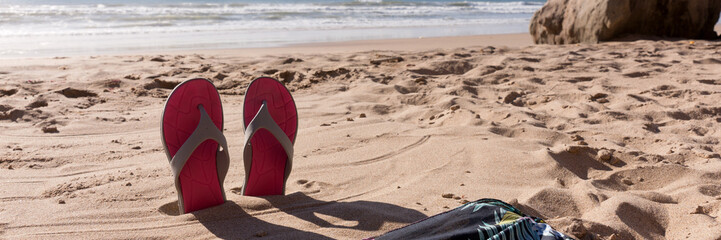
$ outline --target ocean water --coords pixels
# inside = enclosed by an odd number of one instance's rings
[[[528,32],[528,24],[533,13],[545,4],[545,0],[518,1],[504,0],[467,1],[451,0],[193,0],[125,0],[0,0],[0,58],[61,56],[83,54],[143,53],[149,51],[234,48],[269,47],[301,43],[396,38],[407,38]]]

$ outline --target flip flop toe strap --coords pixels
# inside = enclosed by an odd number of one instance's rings
[[[213,140],[221,145],[222,148],[217,150],[216,155],[216,166],[218,173],[218,179],[222,189],[223,182],[228,170],[229,164],[229,156],[226,138],[213,122],[202,105],[199,105],[200,115],[199,123],[194,131],[183,144],[172,158],[170,164],[177,184],[177,181],[181,171],[192,154],[198,146],[207,140]],[[225,194],[223,192],[223,198],[225,198]]]
[[[287,178],[291,169],[294,149],[292,141],[288,138],[287,134],[280,128],[269,113],[266,102],[264,101],[258,112],[248,125],[245,130],[244,159],[245,167],[247,176],[249,172],[252,159],[252,150],[251,141],[250,141],[256,132],[261,129],[266,129],[276,138],[286,152],[287,158],[284,182]]]

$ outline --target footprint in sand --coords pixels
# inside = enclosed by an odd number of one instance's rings
[[[708,79],[704,79],[702,80],[697,80],[699,83],[713,85],[721,85],[721,80]]]
[[[97,97],[97,94],[86,90],[81,90],[68,87],[68,88],[63,89],[55,92],[58,93],[68,98],[92,97]]]
[[[654,190],[662,188],[687,176],[691,171],[681,166],[675,165],[664,165],[662,166],[652,166],[640,168],[619,171],[611,175],[604,179],[592,181],[592,185],[598,188],[615,191],[642,190]]]
[[[577,76],[579,77],[574,77],[570,79],[564,80],[567,82],[571,83],[588,82],[593,80],[597,78],[598,77],[588,76]]]
[[[704,59],[698,60],[693,60],[693,63],[696,64],[721,64],[721,59],[713,58],[708,58]]]
[[[8,90],[0,89],[0,97],[10,96],[13,95],[19,91],[16,89],[10,89]]]
[[[632,78],[636,78],[645,77],[651,75],[647,72],[633,72],[629,73],[623,74],[623,76]]]
[[[144,85],[143,86],[144,89],[149,90],[158,88],[163,89],[173,89],[181,82],[165,81],[158,79],[154,79],[153,81]]]
[[[12,107],[5,105],[0,105],[0,120],[9,120],[13,122],[19,122],[19,120],[23,120],[27,122],[33,120],[44,119],[48,117],[48,114],[43,112],[39,110],[35,110],[29,111],[30,110],[13,109]]]
[[[37,99],[25,107],[28,111],[29,110],[37,108],[44,107],[48,106],[47,100],[40,98]]]
[[[453,74],[456,75],[460,75],[464,74],[475,67],[467,61],[445,61],[441,62],[429,63],[416,69],[410,69],[407,71],[414,73],[424,75],[449,75]]]
[[[717,185],[710,184],[708,185],[704,185],[699,187],[698,190],[701,194],[708,196],[713,197],[721,196],[721,186]]]

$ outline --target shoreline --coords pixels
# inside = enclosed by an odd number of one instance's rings
[[[0,43],[3,47],[0,51],[1,57],[30,57],[41,56],[138,53],[180,50],[246,48],[264,48],[306,43],[380,39],[479,35],[529,32],[528,22],[534,12],[541,8],[544,0],[534,0],[526,2],[469,2],[460,4],[452,2],[421,0],[412,3],[396,2],[360,2],[353,0],[311,0],[243,1],[243,3],[198,1],[180,2],[173,0],[163,0],[150,2],[107,0],[100,4],[82,1],[36,3],[11,0],[3,14],[9,21],[0,22]]]
[[[293,44],[277,47],[245,48],[214,49],[192,50],[182,50],[166,52],[164,54],[209,54],[225,56],[246,56],[250,57],[268,55],[291,54],[312,54],[321,52],[326,53],[342,53],[376,51],[419,51],[437,49],[450,49],[480,46],[487,46],[517,48],[526,47],[535,45],[530,34],[531,33],[494,34],[417,38],[382,39],[368,40],[360,40],[328,42]],[[717,24],[714,28],[717,34],[721,34],[721,24]]]
[[[100,54],[88,54],[84,53],[47,56],[36,56],[0,58],[0,61],[31,59],[65,58],[72,57],[109,56],[167,55],[190,54],[204,54],[222,56],[239,56],[254,57],[268,55],[297,54],[311,54],[320,52],[329,53],[341,53],[375,51],[416,51],[438,49],[449,49],[480,46],[489,46],[515,48],[526,47],[534,45],[531,35],[527,33],[491,34],[435,37],[405,38],[393,38],[361,40],[318,42],[291,44],[281,46],[269,47],[225,48],[214,48],[151,51],[111,52]],[[721,24],[717,24],[714,29],[717,33],[721,35]]]
[[[511,34],[493,34],[458,36],[410,38],[360,40],[321,42],[292,44],[274,47],[223,48],[213,49],[193,49],[146,51],[138,52],[134,51],[126,53],[112,52],[101,54],[83,54],[85,53],[48,56],[36,56],[0,58],[0,61],[30,59],[64,58],[98,56],[122,56],[155,55],[202,54],[225,56],[242,56],[253,57],[267,55],[290,54],[309,54],[321,52],[328,53],[342,53],[380,50],[381,51],[415,51],[431,49],[447,49],[478,46],[503,46],[513,48],[523,47],[533,45],[530,33],[513,33]]]
[[[437,49],[450,49],[479,46],[491,46],[515,48],[524,47],[533,45],[531,37],[528,33],[517,33],[515,34],[496,34],[482,35],[414,38],[363,40],[344,41],[334,42],[311,43],[293,44],[279,47],[257,48],[208,49],[204,50],[182,50],[173,53],[200,54],[211,54],[241,56],[254,56],[288,54],[312,54],[321,52],[326,53],[342,53],[376,51],[419,51]]]

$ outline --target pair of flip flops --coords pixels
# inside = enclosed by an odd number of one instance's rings
[[[175,185],[178,196],[179,212],[186,213],[222,204],[226,201],[223,183],[229,169],[230,159],[227,140],[223,134],[223,109],[219,94],[212,82],[206,79],[199,78],[185,81],[176,86],[167,99],[161,119],[161,138],[175,178]],[[245,171],[245,181],[242,188],[242,194],[249,196],[281,195],[285,193],[285,183],[292,169],[293,150],[298,124],[297,110],[292,96],[282,83],[272,78],[262,77],[252,81],[246,91],[243,108],[243,123],[245,134],[245,140],[243,156]]]

